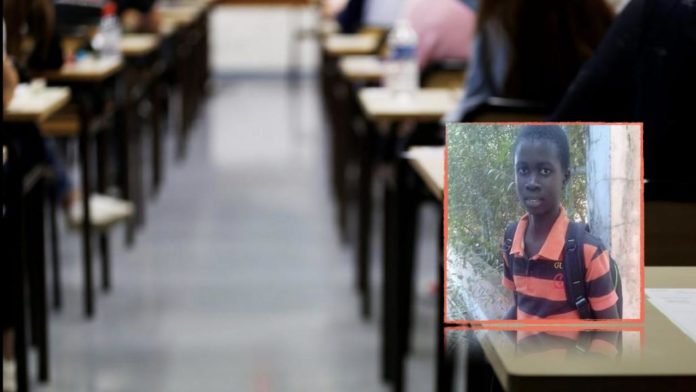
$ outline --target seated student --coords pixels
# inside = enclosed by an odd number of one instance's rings
[[[124,31],[130,32],[156,33],[159,31],[160,17],[157,7],[155,5],[155,0],[117,0],[118,11]]]
[[[335,17],[336,20],[340,27],[341,33],[348,34],[356,33],[362,25],[362,21],[364,9],[365,0],[349,0],[341,4],[342,3],[335,2],[330,5],[332,6],[327,5],[323,10],[330,16]]]
[[[349,0],[342,9],[335,17],[340,26],[343,33],[355,33],[362,27],[366,26],[387,28],[391,28],[397,18],[405,0]],[[334,13],[338,7],[333,10]]]
[[[504,272],[502,284],[514,293],[515,303],[508,313],[505,319],[580,319],[578,309],[569,304],[564,283],[564,250],[566,236],[570,222],[561,203],[563,191],[570,178],[569,161],[569,143],[564,130],[557,126],[523,126],[515,141],[512,152],[517,194],[520,203],[527,212],[517,225],[509,247],[502,252]],[[591,319],[619,319],[618,300],[610,270],[610,257],[601,240],[582,230],[584,236],[577,261],[584,263],[586,273],[584,279],[585,291],[591,312]]]
[[[2,381],[3,387],[3,391],[15,391],[17,388],[16,374],[17,370],[13,348],[14,344],[14,331],[9,321],[9,317],[5,315],[2,328],[3,338],[3,377]],[[4,19],[3,22],[3,112],[12,98],[18,82],[17,72],[7,56],[6,49],[6,29]],[[10,281],[10,274],[3,273],[2,285],[3,301],[12,297],[13,293],[12,286],[14,282]],[[5,159],[3,150],[3,161]]]
[[[320,4],[320,13],[323,18],[327,18],[334,19],[341,12],[347,7],[348,0],[322,0]]]
[[[592,54],[611,22],[612,12],[603,0],[574,1],[570,0],[481,0],[479,8],[477,34],[473,46],[472,60],[469,66],[465,96],[456,108],[445,117],[445,121],[459,121],[468,113],[475,109],[492,96],[538,101],[553,108],[559,101],[580,67]]]
[[[11,61],[7,56],[6,49],[6,30],[4,20],[3,23],[3,108],[6,108],[8,104],[12,99],[14,94],[14,90],[18,83],[18,76],[16,71]]]
[[[460,60],[465,61],[469,60],[476,22],[476,14],[471,8],[458,0],[409,0],[406,4],[403,14],[418,35],[418,48],[417,53],[419,66],[422,70],[429,64],[443,60]]]
[[[694,128],[694,94],[696,87],[696,5],[685,1],[673,0],[632,0],[620,14],[593,56],[578,74],[552,117],[554,121],[644,122],[643,142],[645,169],[645,200],[696,201],[696,173],[693,162],[694,133],[686,131]]]
[[[51,0],[31,0],[27,3],[17,0],[4,2],[5,10],[14,11],[18,10],[26,12],[21,14],[25,15],[29,34],[33,36],[35,43],[34,49],[27,60],[26,68],[33,70],[59,69],[63,63],[62,52],[60,38],[55,29],[55,13],[54,6]],[[79,226],[82,221],[82,192],[71,180],[68,174],[55,142],[52,138],[43,137],[46,162],[52,169],[55,175],[56,191],[56,199],[66,212],[69,223],[73,226]],[[133,207],[132,203],[102,195],[92,195],[90,201],[93,223],[100,221],[110,221],[132,215]],[[8,36],[16,41],[21,39],[10,32]],[[14,26],[21,26],[21,23],[15,23]],[[19,35],[19,30],[13,33]]]

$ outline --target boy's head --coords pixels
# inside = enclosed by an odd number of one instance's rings
[[[563,189],[570,177],[570,170],[569,143],[565,131],[557,125],[530,125],[522,127],[513,145],[513,161],[517,194],[520,202],[530,215],[554,214],[560,205]]]

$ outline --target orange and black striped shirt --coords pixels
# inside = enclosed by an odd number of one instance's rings
[[[565,210],[561,207],[561,211],[537,255],[527,258],[524,251],[524,236],[529,220],[527,213],[520,220],[513,238],[508,261],[508,255],[502,252],[504,271],[502,285],[516,293],[516,312],[518,320],[533,319],[580,319],[576,309],[568,303],[564,286],[563,253],[569,220]],[[614,305],[618,299],[611,276],[609,254],[599,239],[591,234],[584,231],[582,254],[586,272],[585,281],[587,297],[593,311],[602,311]]]

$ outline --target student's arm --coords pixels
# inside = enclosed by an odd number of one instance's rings
[[[594,312],[597,319],[618,319],[619,315],[618,310],[616,305],[612,305],[612,306],[606,309],[599,311],[595,310],[597,311]]]
[[[587,291],[587,296],[591,307],[597,319],[615,319],[619,318],[617,307],[618,297],[614,289],[614,283],[611,276],[610,265],[610,260],[608,252],[601,244],[594,246],[586,243],[584,249],[584,257],[586,268],[586,275],[585,279]]]
[[[16,87],[18,82],[18,78],[17,73],[10,60],[6,58],[3,61],[3,108],[6,108],[8,104],[11,100],[14,94],[15,87]]]

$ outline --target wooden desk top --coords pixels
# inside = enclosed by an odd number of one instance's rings
[[[443,193],[445,177],[445,146],[411,146],[404,155],[409,161],[416,171],[426,184],[432,193],[441,201],[443,200]]]
[[[22,84],[17,87],[12,100],[8,105],[5,111],[3,120],[9,122],[28,122],[41,123],[69,103],[71,93],[69,88],[63,87],[47,87],[36,93],[32,92],[29,85]]]
[[[158,48],[160,40],[157,34],[127,34],[122,37],[119,45],[122,52],[125,57],[136,57],[146,55],[152,52]]]
[[[595,355],[579,356],[563,359],[549,351],[529,356],[521,356],[516,350],[516,344],[502,331],[478,331],[481,344],[502,385],[509,391],[528,390],[553,385],[565,385],[564,390],[585,391],[593,385],[597,386],[599,376],[602,387],[617,390],[637,385],[663,390],[673,390],[674,385],[682,385],[689,377],[692,383],[696,381],[696,342],[686,335],[646,299],[645,320],[642,332],[642,350],[640,341],[630,347],[624,346],[620,358],[605,358]],[[696,288],[696,267],[645,267],[646,287]]]
[[[425,121],[438,121],[447,113],[455,107],[461,94],[460,90],[437,88],[429,88],[416,90],[407,97],[395,97],[393,93],[385,88],[361,88],[358,94],[358,100],[369,121],[400,121],[404,120]]]
[[[74,63],[64,64],[60,70],[42,72],[37,74],[36,76],[44,78],[51,82],[100,82],[117,73],[123,66],[123,60],[119,58],[101,58],[99,59],[88,57]]]
[[[322,43],[323,49],[330,55],[334,56],[357,55],[364,55],[376,53],[379,48],[379,37],[375,34],[365,33],[363,34],[331,34],[326,37]]]
[[[187,3],[182,5],[164,6],[160,6],[159,11],[162,25],[166,26],[170,25],[176,28],[184,27],[194,22],[199,15],[209,7],[209,4]]]
[[[382,79],[384,72],[383,67],[383,63],[377,55],[351,55],[347,56],[341,57],[338,64],[340,71],[346,79],[353,82],[364,81],[378,81]]]

